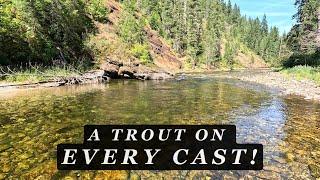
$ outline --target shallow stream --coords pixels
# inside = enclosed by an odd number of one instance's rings
[[[65,87],[38,90],[32,89],[7,92],[5,96],[0,93],[0,179],[14,178],[29,179],[89,179],[128,178],[135,179],[144,178],[157,179],[161,178],[168,179],[201,179],[205,178],[212,179],[281,179],[313,179],[320,178],[320,104],[310,101],[305,101],[302,97],[291,96],[281,97],[277,91],[260,85],[246,83],[236,80],[219,78],[214,75],[189,75],[185,80],[155,81],[146,81],[124,80],[114,81],[108,84]],[[263,171],[81,171],[57,171],[56,166],[56,145],[62,143],[82,143],[83,137],[83,127],[87,124],[235,124],[237,128],[237,143],[260,143],[264,145],[264,163],[265,167]]]

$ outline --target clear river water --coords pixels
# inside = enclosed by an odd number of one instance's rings
[[[128,179],[254,179],[313,179],[320,178],[320,104],[312,101],[306,101],[302,98],[297,96],[280,96],[276,90],[255,84],[242,82],[235,79],[225,79],[210,75],[189,75],[184,80],[152,81],[120,80],[113,81],[107,84],[75,86],[43,89],[34,89],[7,91],[0,94],[0,179]],[[57,171],[56,166],[56,145],[62,143],[82,143],[83,137],[83,127],[87,124],[227,124],[233,124],[237,126],[237,143],[260,143],[264,145],[264,171],[259,171]]]

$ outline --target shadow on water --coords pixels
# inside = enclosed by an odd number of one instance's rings
[[[311,179],[319,176],[320,153],[319,124],[320,104],[305,101],[298,97],[290,97],[282,98],[258,85],[246,84],[238,81],[215,78],[208,76],[196,76],[183,81],[166,81],[162,82],[150,81],[116,81],[106,85],[65,87],[54,89],[20,91],[16,96],[8,98],[2,98],[0,105],[0,179],[21,177],[27,179],[39,178],[44,179],[57,179],[65,177],[88,179],[92,178],[111,177],[122,179],[139,177],[156,179],[161,178],[242,178],[266,178],[270,179],[286,178]],[[55,150],[58,143],[82,143],[83,126],[87,124],[237,124],[237,143],[261,143],[265,145],[265,170],[261,171],[139,171],[56,171]]]

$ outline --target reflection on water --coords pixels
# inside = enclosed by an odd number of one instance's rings
[[[6,98],[1,97],[0,110],[0,179],[7,178],[42,179],[81,178],[79,179],[104,178],[132,179],[147,178],[155,179],[164,178],[203,178],[234,179],[240,178],[251,179],[263,178],[272,179],[286,178],[309,179],[320,177],[320,117],[320,104],[305,101],[297,97],[281,98],[261,86],[245,84],[237,81],[214,78],[209,76],[203,77],[192,77],[183,81],[169,81],[163,82],[145,81],[119,81],[104,85],[66,87],[53,89],[20,91],[14,97]],[[120,171],[56,171],[55,150],[58,143],[82,143],[83,126],[87,124],[237,124],[237,143],[261,143],[265,145],[265,171],[259,171]]]

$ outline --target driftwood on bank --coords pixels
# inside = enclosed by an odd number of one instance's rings
[[[24,88],[43,87],[56,87],[68,85],[78,84],[82,84],[99,83],[110,80],[105,75],[104,71],[102,70],[93,70],[95,71],[90,71],[81,75],[77,76],[67,77],[62,77],[56,76],[49,80],[37,82],[28,83],[10,84],[0,84],[0,88]]]
[[[0,84],[0,89],[6,89],[10,88],[15,89],[24,88],[47,87],[56,87],[69,85],[80,84],[89,84],[107,82],[111,79],[127,79],[150,80],[161,80],[173,78],[173,75],[166,72],[157,72],[153,71],[139,70],[139,64],[133,63],[130,65],[125,65],[116,61],[113,61],[109,59],[105,63],[101,65],[99,70],[93,70],[77,76],[65,77],[61,77],[57,76],[49,77],[50,80],[29,83],[11,84]]]

